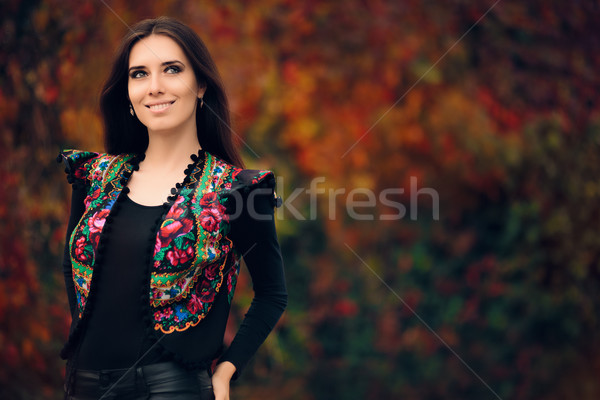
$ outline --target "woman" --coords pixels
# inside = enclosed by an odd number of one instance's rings
[[[272,329],[286,307],[287,299],[281,256],[274,226],[273,209],[278,200],[274,194],[274,175],[269,171],[242,170],[242,161],[232,139],[227,101],[216,67],[202,41],[190,28],[175,20],[163,17],[138,23],[123,40],[101,97],[101,109],[105,125],[105,154],[69,150],[61,152],[73,193],[63,267],[73,321],[68,340],[60,355],[67,360],[66,398],[73,399],[229,399],[229,386]],[[255,295],[250,308],[228,350],[221,349],[241,255],[250,271]]]

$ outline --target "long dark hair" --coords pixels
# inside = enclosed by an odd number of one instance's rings
[[[119,47],[109,76],[103,88],[100,99],[100,106],[105,128],[105,149],[109,154],[132,153],[143,153],[147,148],[149,139],[146,127],[136,118],[129,115],[128,82],[129,57],[133,45],[140,40],[153,34],[166,35],[175,41],[182,49],[191,63],[198,83],[206,85],[203,108],[196,107],[196,120],[198,140],[203,149],[236,166],[243,167],[243,163],[238,149],[233,140],[233,134],[230,124],[230,115],[228,103],[223,84],[215,64],[204,43],[192,29],[174,18],[160,17],[155,19],[147,19],[137,23],[123,39]]]

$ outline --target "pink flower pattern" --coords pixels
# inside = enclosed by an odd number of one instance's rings
[[[166,253],[166,257],[173,266],[176,266],[180,264],[184,264],[191,260],[194,254],[193,249],[190,245],[185,250],[177,248],[170,250]]]

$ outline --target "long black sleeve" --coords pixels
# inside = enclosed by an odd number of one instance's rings
[[[249,212],[247,206],[239,218],[231,222],[231,236],[234,244],[240,252],[251,275],[254,293],[254,297],[250,307],[232,343],[218,362],[231,361],[236,367],[236,372],[233,379],[237,378],[248,361],[252,357],[274,327],[282,314],[287,304],[287,293],[282,259],[275,228],[274,215],[272,194],[254,196],[249,208],[257,213]],[[256,214],[261,218],[253,218]]]
[[[72,277],[72,269],[69,248],[69,240],[73,230],[81,218],[85,210],[84,201],[86,195],[86,191],[84,185],[74,185],[72,190],[71,207],[70,215],[67,230],[66,237],[63,260],[63,271],[69,304],[71,315],[74,316],[77,310],[77,302],[74,284]]]

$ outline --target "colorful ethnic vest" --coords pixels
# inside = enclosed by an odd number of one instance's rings
[[[228,236],[233,204],[241,204],[232,200],[240,198],[255,188],[261,187],[272,192],[275,182],[273,173],[269,171],[246,170],[235,167],[206,152],[200,151],[186,171],[186,179],[174,188],[164,206],[163,216],[156,223],[155,234],[146,254],[149,272],[147,291],[147,304],[150,317],[149,326],[157,333],[171,334],[185,331],[201,322],[210,310],[217,293],[225,289],[231,302],[239,270],[239,256]],[[83,215],[71,234],[69,247],[77,305],[70,336],[62,356],[67,358],[70,352],[69,343],[74,341],[79,323],[89,311],[88,304],[94,294],[94,271],[101,266],[106,237],[110,231],[110,224],[125,194],[129,191],[126,184],[133,171],[137,170],[140,157],[132,154],[113,155],[71,150],[66,150],[59,156],[65,163],[70,183],[85,186],[87,195]]]

